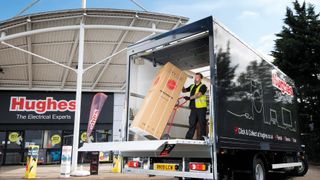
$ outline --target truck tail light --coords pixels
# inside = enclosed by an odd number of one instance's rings
[[[133,168],[140,168],[141,167],[141,163],[137,161],[129,161],[128,163],[128,167]]]
[[[203,163],[189,163],[189,168],[190,170],[199,171],[206,171],[207,169],[207,165]]]

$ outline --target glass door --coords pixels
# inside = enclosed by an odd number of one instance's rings
[[[25,138],[24,149],[25,147],[24,154],[24,161],[27,157],[28,147],[31,145],[35,145],[39,146],[39,153],[38,160],[38,164],[42,164],[46,163],[46,152],[44,148],[43,150],[43,144],[44,138],[43,140],[44,134],[45,133],[41,130],[25,130]]]
[[[45,130],[44,133],[44,147],[46,150],[46,164],[55,164],[60,163],[61,157],[61,147],[63,137],[62,136],[62,131],[60,130]]]
[[[63,131],[63,145],[68,145],[72,146],[73,144],[73,131],[71,130],[67,130]]]

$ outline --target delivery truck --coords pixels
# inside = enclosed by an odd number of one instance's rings
[[[120,172],[146,174],[152,176],[168,176],[180,178],[218,179],[225,179],[243,174],[254,180],[264,180],[269,173],[276,172],[286,173],[295,176],[302,176],[309,170],[305,154],[301,146],[297,108],[297,93],[294,81],[275,66],[262,55],[243,42],[223,25],[211,16],[165,33],[157,35],[128,47],[127,56],[127,72],[125,110],[121,131],[123,140],[119,142],[93,143],[86,143],[78,150],[83,151],[113,151],[122,156],[122,168]],[[157,76],[163,67],[169,63],[185,73],[186,77],[183,81],[185,88],[193,83],[193,74],[201,72],[204,77],[203,82],[207,87],[207,108],[208,136],[203,140],[197,140],[196,134],[193,140],[184,139],[188,128],[188,119],[190,111],[187,104],[178,109],[173,121],[163,120],[167,126],[165,130],[161,130],[162,135],[168,133],[165,139],[157,135],[151,136],[134,128],[131,124],[143,106],[144,100],[154,85],[158,83]],[[153,110],[166,108],[166,104],[158,107],[154,100],[150,99],[148,105]],[[179,86],[168,78],[163,85],[170,89],[174,89]],[[159,122],[147,121],[154,116],[146,116],[141,120],[156,128]],[[187,92],[183,94],[179,88],[179,97],[188,96]],[[144,110],[144,114],[152,114],[151,110]],[[167,98],[172,98],[164,90],[163,92]]]

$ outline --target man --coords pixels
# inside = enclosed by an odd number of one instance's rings
[[[207,107],[206,96],[205,94],[207,90],[207,86],[201,83],[203,76],[201,73],[196,73],[195,76],[194,80],[194,84],[190,85],[187,89],[183,87],[182,92],[190,92],[190,96],[187,96],[183,97],[187,100],[190,100],[189,106],[191,111],[190,113],[189,120],[189,129],[186,135],[186,139],[192,139],[194,135],[196,129],[197,123],[199,120],[200,129],[201,139],[204,139],[204,136],[206,136],[206,124],[207,126],[206,119],[206,113]]]

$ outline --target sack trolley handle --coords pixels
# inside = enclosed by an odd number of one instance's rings
[[[168,130],[167,128],[167,132],[168,136],[171,130],[172,126],[177,110],[181,107],[186,103],[189,101],[187,100],[186,100],[181,103],[180,102],[181,99],[184,99],[184,97],[179,97],[175,106],[173,110],[173,115],[172,115],[170,120]]]

